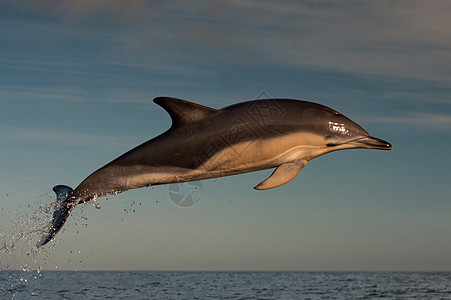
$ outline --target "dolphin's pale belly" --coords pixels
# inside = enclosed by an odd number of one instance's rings
[[[294,133],[287,136],[264,140],[253,140],[233,145],[222,150],[214,154],[196,169],[187,169],[172,167],[164,167],[142,166],[142,169],[137,169],[133,174],[123,178],[117,178],[126,189],[136,188],[145,186],[190,181],[199,180],[261,170],[276,167],[284,163],[299,160],[309,160],[326,152],[323,147],[320,147],[322,140],[321,136],[309,133]]]
[[[226,171],[247,172],[266,169],[278,166],[284,163],[300,160],[308,160],[328,152],[322,145],[324,139],[322,136],[310,133],[294,133],[284,136],[276,137],[269,139],[258,139],[234,145],[221,151],[213,156],[199,168],[210,171],[217,171],[221,170]]]
[[[323,142],[323,137],[315,134],[305,133],[296,133],[264,140],[258,139],[232,145],[216,153],[206,160],[195,169],[191,169],[168,166],[156,166],[148,165],[134,166],[129,169],[126,167],[121,167],[120,174],[128,174],[125,176],[118,175],[109,177],[115,182],[111,182],[112,187],[111,189],[123,191],[147,186],[199,180],[232,175],[249,172],[273,168],[285,163],[300,160],[309,160],[330,151],[320,146]],[[109,168],[115,169],[114,165]],[[116,173],[115,170],[109,172]],[[197,159],[194,155],[193,159]]]

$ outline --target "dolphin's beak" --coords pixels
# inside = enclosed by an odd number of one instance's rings
[[[369,136],[353,141],[353,143],[358,143],[361,147],[365,148],[376,149],[386,150],[390,150],[392,149],[392,145],[388,142],[378,138],[370,136]]]

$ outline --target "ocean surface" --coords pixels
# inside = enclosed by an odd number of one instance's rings
[[[379,299],[451,299],[451,272],[177,272],[135,271],[43,271],[39,272],[7,271],[0,271],[0,299]]]

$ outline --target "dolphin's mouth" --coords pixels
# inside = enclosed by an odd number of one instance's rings
[[[373,149],[390,150],[392,149],[392,145],[388,142],[384,140],[375,137],[369,136],[365,136],[367,137],[364,137],[349,141],[342,144],[338,144],[332,143],[327,144],[328,147],[332,147],[337,146],[344,145],[355,146],[351,148],[364,148]]]
[[[384,140],[375,137],[369,136],[356,140],[355,142],[365,145],[372,149],[390,150],[392,149],[392,145],[388,142]]]

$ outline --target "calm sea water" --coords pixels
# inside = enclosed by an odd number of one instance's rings
[[[451,299],[451,272],[140,272],[96,271],[44,271],[40,272],[0,271],[0,299],[171,299],[369,299],[381,298],[390,299]]]

